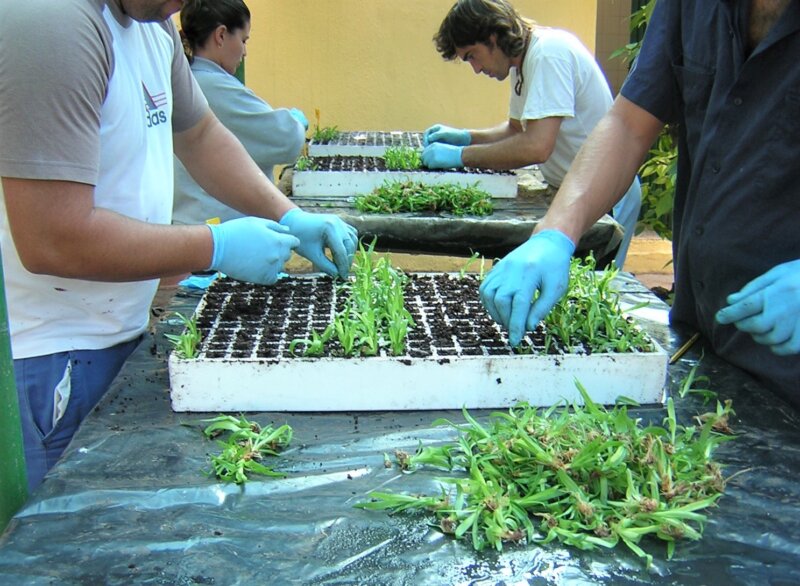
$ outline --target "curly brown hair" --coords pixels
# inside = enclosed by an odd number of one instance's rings
[[[457,58],[456,49],[478,43],[489,44],[492,34],[496,35],[496,44],[507,57],[517,57],[525,50],[527,38],[535,23],[521,16],[511,4],[505,0],[458,0],[446,15],[433,39],[437,49],[444,59],[451,60]]]

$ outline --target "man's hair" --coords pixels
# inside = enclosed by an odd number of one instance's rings
[[[191,61],[198,47],[203,47],[209,38],[219,25],[224,25],[229,31],[242,30],[251,19],[250,11],[243,0],[187,0],[180,12],[181,35],[187,55]]]
[[[453,61],[457,56],[455,49],[479,43],[489,44],[491,35],[496,35],[496,44],[507,57],[516,57],[524,52],[529,31],[534,23],[520,15],[512,5],[505,0],[458,0],[446,15],[433,39],[437,49],[444,59]]]

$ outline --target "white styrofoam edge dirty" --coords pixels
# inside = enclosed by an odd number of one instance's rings
[[[481,174],[450,172],[411,171],[294,171],[292,179],[292,196],[298,197],[351,196],[371,193],[387,181],[394,182],[412,181],[430,185],[453,183],[467,187],[476,185],[494,198],[512,198],[517,196],[517,176],[512,174]]]
[[[574,381],[579,380],[595,402],[611,406],[621,395],[642,404],[663,403],[668,355],[657,345],[657,352],[645,353],[542,356],[530,355],[498,356],[461,356],[445,360],[441,358],[299,358],[275,360],[261,359],[182,359],[173,353],[169,359],[172,409],[176,411],[368,411],[505,408],[524,401],[536,406],[549,406],[563,401],[583,403]]]

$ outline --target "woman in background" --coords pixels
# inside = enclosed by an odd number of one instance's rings
[[[275,109],[240,82],[234,74],[245,56],[251,25],[250,11],[242,0],[187,0],[180,13],[181,32],[192,72],[207,98],[210,107],[222,123],[235,134],[267,177],[274,182],[273,169],[275,165],[294,163],[301,153],[309,123],[300,110],[283,108]],[[243,215],[208,195],[190,176],[181,163],[175,158],[175,193],[173,222],[183,224],[203,223],[212,218],[226,221]]]

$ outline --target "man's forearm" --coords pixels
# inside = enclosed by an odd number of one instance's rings
[[[546,215],[538,225],[536,232],[546,229],[558,229],[577,243],[583,233],[614,206],[628,189],[644,158],[663,126],[662,122],[624,98],[617,98],[612,110],[599,122],[578,153]]]

